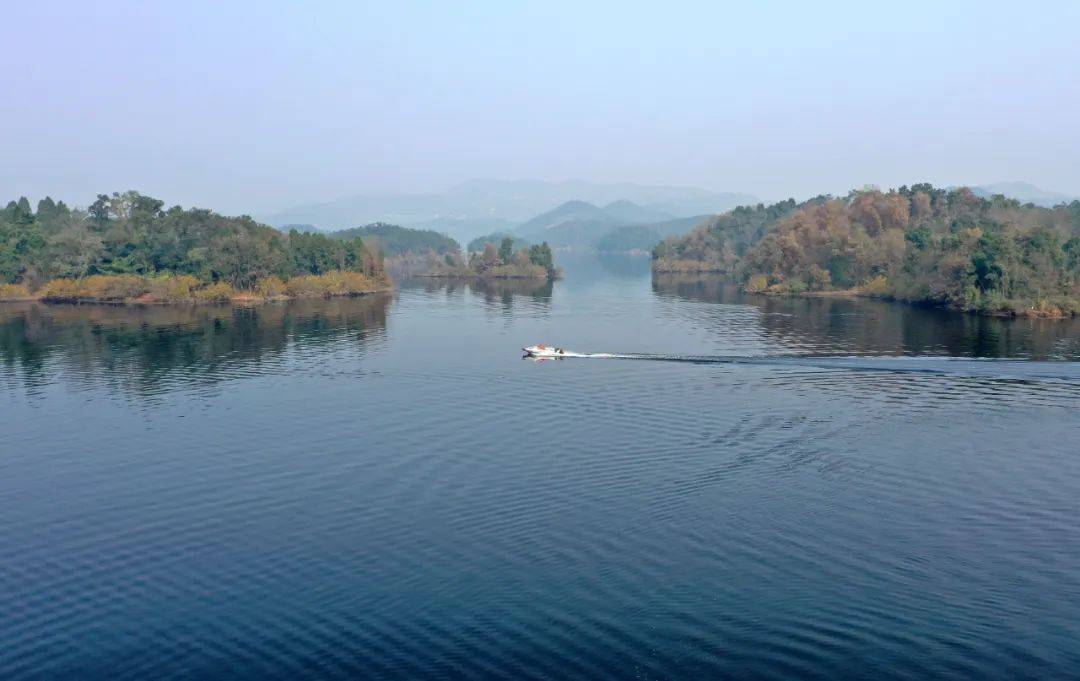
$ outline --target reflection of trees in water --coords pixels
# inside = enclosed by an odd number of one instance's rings
[[[317,348],[354,336],[361,347],[381,337],[385,329],[389,295],[297,301],[248,307],[218,306],[84,306],[29,303],[0,305],[0,362],[21,374],[29,385],[51,380],[59,370],[72,380],[117,382],[137,393],[154,392],[156,384],[182,373],[186,382],[213,382],[230,377],[252,365],[277,361],[291,343]]]
[[[464,294],[466,291],[482,299],[486,305],[499,307],[507,313],[512,312],[515,303],[525,302],[530,306],[544,310],[550,306],[554,284],[553,280],[543,279],[496,279],[416,277],[399,282],[399,288],[404,289],[422,290],[428,294],[443,293],[449,298]]]
[[[488,280],[475,280],[467,283],[473,294],[482,297],[488,305],[498,304],[507,312],[512,311],[516,298],[520,297],[525,298],[532,304],[547,309],[550,305],[553,290],[554,282],[547,279],[492,279]]]
[[[721,277],[705,275],[667,274],[653,276],[654,294],[678,299],[711,303],[753,305],[763,313],[757,323],[765,336],[786,347],[817,352],[890,353],[905,352],[928,355],[987,357],[1075,358],[1080,355],[1080,320],[1013,319],[972,315],[943,309],[867,299],[778,297],[745,294],[735,285]]]
[[[648,277],[651,271],[651,258],[648,254],[642,255],[635,255],[615,253],[600,253],[596,256],[604,272],[619,278],[639,280]]]

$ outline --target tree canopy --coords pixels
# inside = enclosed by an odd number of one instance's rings
[[[482,252],[486,244],[501,244],[503,240],[509,237],[513,240],[512,245],[514,251],[531,246],[531,242],[518,236],[505,232],[493,232],[493,233],[475,238],[470,241],[467,246],[468,252]]]
[[[159,273],[188,274],[205,281],[226,283],[241,289],[249,288],[262,278],[272,276],[283,278],[341,270],[378,274],[382,267],[379,255],[367,249],[362,238],[343,239],[291,230],[287,234],[245,216],[227,217],[206,209],[165,208],[163,201],[131,191],[100,196],[85,210],[71,209],[63,202],[47,197],[38,202],[36,213],[25,197],[9,202],[0,213],[0,283],[20,282],[35,288],[50,278],[121,274],[153,275]]]
[[[792,199],[769,206],[739,208],[722,215],[682,237],[668,239],[654,249],[654,268],[659,271],[722,271],[743,280],[751,290],[793,291],[861,288],[877,294],[909,300],[939,302],[966,309],[994,311],[1045,305],[1074,310],[1080,309],[1080,211],[1079,201],[1046,209],[1000,196],[980,198],[966,188],[944,190],[923,183],[886,192],[875,189],[857,190],[842,198],[822,196],[797,205]]]
[[[432,251],[440,255],[459,252],[460,246],[457,241],[448,236],[432,230],[413,229],[385,223],[374,223],[366,226],[333,232],[328,235],[331,239],[350,240],[358,237],[370,241],[377,241],[379,249],[386,255],[394,256],[411,254],[422,255]]]

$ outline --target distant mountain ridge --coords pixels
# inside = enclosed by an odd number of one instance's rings
[[[674,219],[650,224],[622,226],[608,232],[596,240],[593,245],[599,252],[614,253],[633,251],[650,251],[665,238],[685,234],[697,226],[715,217],[711,214]]]
[[[602,208],[586,201],[578,199],[573,199],[536,216],[519,226],[515,232],[527,237],[536,236],[542,236],[554,230],[559,230],[568,225],[573,225],[578,231],[586,229],[590,226],[601,229],[605,226],[613,226],[619,221],[612,215],[608,215]]]
[[[1008,181],[970,187],[979,198],[989,198],[994,195],[999,194],[1018,200],[1024,203],[1031,203],[1038,206],[1051,207],[1076,200],[1080,197],[1065,194],[1053,191],[1045,190],[1030,183],[1019,181]]]
[[[536,180],[507,181],[479,179],[463,182],[442,193],[360,195],[336,201],[301,206],[264,218],[270,224],[301,229],[340,230],[374,222],[385,222],[443,233],[464,244],[481,235],[510,233],[533,242],[548,240],[554,247],[594,247],[599,239],[617,229],[652,225],[661,238],[686,231],[709,216],[721,213],[740,205],[751,206],[760,202],[748,194],[714,192],[693,187],[639,185],[631,183],[595,183],[582,180],[551,182]],[[1042,206],[1051,206],[1075,200],[1074,196],[1045,190],[1026,182],[1001,182],[972,187],[973,193],[984,198],[997,194]],[[603,241],[606,249],[625,243],[638,250],[654,233],[636,228]],[[664,225],[673,220],[690,220],[673,228]]]
[[[627,199],[621,199],[607,205],[603,209],[605,214],[626,224],[641,224],[664,221],[677,217],[674,213],[669,212],[653,207],[639,205]]]
[[[598,248],[606,251],[649,250],[665,237],[687,231],[700,222],[709,218],[711,214],[682,217],[675,217],[651,207],[644,207],[624,199],[601,207],[576,198],[537,216],[521,225],[514,233],[534,242],[545,241],[555,248]]]
[[[432,251],[441,255],[460,252],[460,246],[457,241],[443,234],[430,230],[419,230],[386,223],[375,223],[365,226],[332,232],[328,236],[338,239],[349,240],[359,237],[367,241],[376,241],[380,250],[386,255],[396,256],[409,254],[422,255]]]
[[[299,206],[260,218],[275,226],[290,224],[310,224],[327,231],[343,229],[380,221],[410,227],[432,229],[446,233],[462,241],[481,234],[510,230],[535,216],[573,199],[611,208],[613,214],[627,208],[623,202],[634,204],[632,209],[642,214],[634,220],[653,222],[669,217],[682,217],[723,211],[739,205],[757,203],[758,199],[747,194],[716,192],[694,187],[643,185],[631,183],[597,183],[581,180],[554,182],[535,180],[504,180],[476,179],[458,184],[441,193],[385,194],[359,195],[338,200]]]

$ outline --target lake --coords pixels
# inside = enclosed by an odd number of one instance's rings
[[[868,300],[761,298],[706,278],[651,278],[647,259],[563,257],[564,281],[485,284],[410,279],[391,295],[271,304],[251,308],[0,305],[0,676],[6,678],[295,677],[458,678],[944,677],[1061,678],[1076,675],[1080,661],[1080,321],[1002,320]],[[632,353],[637,359],[522,360],[519,348],[539,341],[581,351]]]

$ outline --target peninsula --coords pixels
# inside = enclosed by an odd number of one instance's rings
[[[968,188],[940,189],[925,183],[883,192],[873,188],[852,191],[845,197],[820,196],[798,204],[792,199],[774,204],[740,207],[709,219],[684,236],[668,238],[653,249],[653,272],[714,273],[738,281],[748,292],[795,295],[866,295],[909,302],[934,304],[960,310],[999,315],[1057,317],[1080,315],[1080,200],[1047,208],[997,195],[981,198]]]
[[[285,233],[244,216],[230,218],[205,209],[165,208],[163,201],[130,191],[99,196],[87,210],[77,210],[46,196],[33,211],[26,197],[10,202],[0,212],[0,300],[40,299],[49,302],[150,303],[253,302],[287,298],[362,295],[392,288],[380,251],[368,247],[362,238],[332,238],[324,234],[291,230]]]

